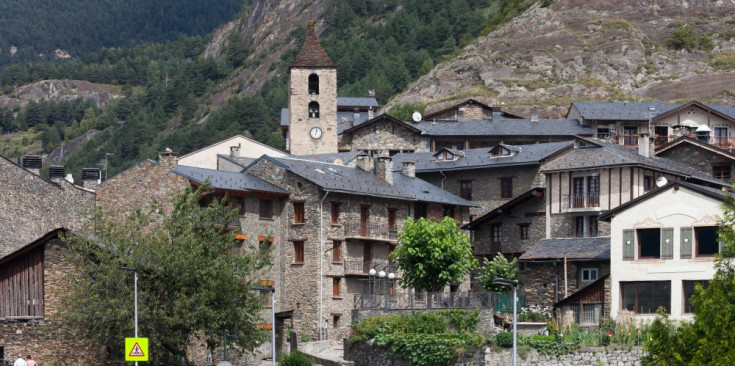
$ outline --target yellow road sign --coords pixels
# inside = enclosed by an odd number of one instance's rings
[[[125,338],[125,361],[149,361],[148,342],[148,338]]]

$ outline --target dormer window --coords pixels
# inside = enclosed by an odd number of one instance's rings
[[[310,102],[308,108],[309,114],[309,118],[319,118],[319,104],[316,102]]]
[[[494,157],[509,156],[513,155],[513,151],[508,147],[503,145],[497,145],[490,150],[490,155]]]
[[[319,79],[318,75],[314,74],[310,74],[308,78],[308,94],[312,95],[316,95],[319,94]]]
[[[457,160],[463,156],[465,155],[461,152],[456,152],[450,149],[446,148],[442,148],[434,154],[435,160],[438,161],[452,161]]]

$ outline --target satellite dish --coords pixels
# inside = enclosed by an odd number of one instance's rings
[[[667,184],[668,182],[668,181],[665,177],[661,176],[662,177],[657,178],[655,182],[655,183],[657,187],[661,187]]]
[[[414,122],[418,122],[421,121],[422,117],[421,113],[417,111],[414,111],[412,115],[412,118]]]

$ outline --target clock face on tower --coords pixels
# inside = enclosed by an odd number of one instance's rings
[[[322,132],[321,128],[317,127],[313,127],[310,131],[310,136],[315,139],[317,139],[321,138],[322,134]]]

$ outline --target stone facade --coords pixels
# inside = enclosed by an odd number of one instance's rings
[[[525,262],[521,272],[521,281],[522,285],[519,290],[521,295],[525,296],[526,305],[531,305],[552,306],[559,301],[591,284],[594,281],[586,282],[582,281],[581,274],[581,270],[590,268],[597,269],[598,279],[610,273],[610,265],[609,261],[587,261],[583,262],[573,261],[567,261],[567,287],[565,292],[564,275],[564,264],[563,260],[552,262],[535,263],[530,261]]]
[[[545,183],[543,174],[539,173],[539,165],[525,165],[521,166],[479,169],[470,169],[444,172],[440,173],[435,172],[427,173],[417,172],[416,176],[460,197],[461,193],[461,183],[469,181],[472,188],[471,201],[479,206],[470,208],[470,215],[476,218],[508,202],[519,195],[537,187],[543,187]],[[509,197],[502,197],[501,190],[501,179],[512,179],[512,191]]]
[[[104,348],[84,341],[73,328],[63,324],[58,314],[64,307],[62,300],[63,294],[67,293],[69,284],[68,279],[75,274],[73,266],[64,259],[63,252],[66,246],[58,240],[52,240],[40,246],[43,253],[43,316],[39,318],[25,319],[8,319],[0,318],[0,345],[4,350],[5,360],[11,362],[20,355],[31,354],[36,361],[44,365],[97,364],[97,360],[103,359],[105,355]],[[25,259],[21,257],[1,265],[6,266],[18,265]]]
[[[316,154],[337,152],[338,143],[337,134],[337,68],[326,68],[292,67],[290,71],[289,86],[289,104],[290,122],[288,134],[288,148],[291,154],[298,155]],[[318,94],[309,93],[309,81],[310,75],[318,75]],[[309,135],[313,128],[321,129],[321,137]],[[317,114],[310,113],[310,106],[312,102],[318,109]]]
[[[81,231],[85,226],[94,208],[94,192],[72,184],[65,180],[54,182],[45,179],[21,167],[10,160],[0,157],[0,182],[3,187],[0,191],[0,259],[16,249],[37,239],[53,229],[64,227],[76,231]]]
[[[658,156],[671,159],[677,161],[701,172],[709,175],[713,175],[713,166],[729,167],[730,171],[735,173],[735,156],[731,157],[708,150],[689,143],[681,143],[656,155]]]
[[[339,151],[355,151],[360,150],[374,152],[380,152],[386,155],[393,153],[402,152],[429,151],[428,139],[422,137],[420,131],[411,129],[401,123],[397,123],[389,118],[382,116],[370,122],[366,122],[365,125],[339,136],[340,140]]]
[[[493,244],[492,229],[494,225],[501,225],[502,237],[499,248],[501,253],[512,254],[516,254],[524,252],[541,240],[545,238],[545,216],[543,211],[545,207],[543,197],[536,198],[534,197],[520,205],[506,212],[494,219],[484,222],[473,231],[473,241],[476,256],[491,256],[496,253],[493,249]],[[527,231],[528,235],[525,239],[521,237],[523,226],[527,226]]]

